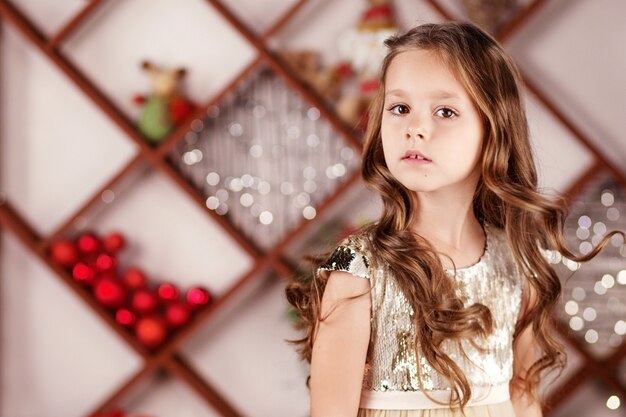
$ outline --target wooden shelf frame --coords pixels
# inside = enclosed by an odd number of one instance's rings
[[[207,109],[219,103],[244,79],[257,69],[262,61],[257,57],[208,102],[184,122],[157,147],[150,146],[141,136],[134,126],[105,96],[94,84],[64,57],[59,52],[60,41],[68,38],[104,1],[96,0],[88,4],[53,36],[48,41],[40,32],[15,6],[8,2],[0,2],[0,17],[12,24],[30,43],[34,45],[55,65],[137,145],[138,154],[88,199],[83,205],[49,236],[42,238],[12,206],[8,200],[0,208],[0,224],[14,234],[32,253],[36,255],[89,306],[131,347],[144,359],[144,366],[128,379],[104,401],[94,409],[92,413],[101,412],[112,407],[145,377],[158,369],[164,369],[183,380],[222,416],[239,416],[239,412],[222,397],[185,362],[176,352],[177,347],[211,316],[253,281],[264,274],[271,268],[284,278],[293,275],[295,269],[275,250],[268,254],[264,254],[243,236],[226,218],[206,209],[204,199],[166,160],[168,154],[189,130],[190,122],[204,115]],[[48,249],[55,240],[68,232],[76,220],[101,203],[101,196],[104,191],[114,189],[116,185],[143,166],[147,161],[154,170],[165,174],[209,215],[254,261],[254,265],[214,302],[199,313],[189,325],[174,335],[157,352],[150,352],[137,342],[135,338],[117,324],[111,314],[93,298],[87,289],[73,280],[70,275],[47,256]],[[301,0],[292,6],[266,32],[260,39],[265,40],[278,32],[307,1]],[[321,214],[357,177],[353,176],[341,186],[316,210]],[[293,233],[280,243],[284,247],[295,237]],[[296,230],[303,230],[310,222],[299,223]]]
[[[120,337],[144,359],[143,367],[123,383],[92,411],[101,412],[115,405],[142,380],[161,369],[181,379],[222,416],[235,416],[242,415],[198,374],[177,352],[178,348],[214,314],[252,282],[271,270],[284,278],[292,276],[295,268],[284,258],[285,249],[316,221],[303,221],[270,250],[264,253],[250,241],[225,218],[206,208],[203,197],[167,162],[167,156],[189,130],[191,121],[203,117],[207,109],[219,103],[261,65],[267,66],[307,102],[320,110],[321,117],[326,120],[349,146],[360,152],[362,143],[355,137],[355,131],[343,123],[318,94],[302,82],[267,46],[268,39],[276,34],[302,10],[307,0],[298,0],[261,35],[257,35],[250,29],[219,0],[206,0],[209,5],[256,50],[257,56],[219,92],[178,127],[158,146],[149,145],[130,121],[85,74],[81,73],[60,51],[60,46],[104,4],[104,0],[92,0],[53,35],[48,38],[9,1],[0,0],[0,20],[8,22],[60,70],[136,145],[138,152],[127,164],[103,185],[75,212],[53,232],[42,238],[13,207],[9,200],[0,205],[0,226],[14,235],[36,256],[41,260]],[[163,174],[175,183],[253,259],[253,266],[211,305],[200,313],[188,327],[176,334],[156,352],[149,352],[115,322],[110,313],[94,300],[90,293],[47,256],[47,251],[54,240],[68,233],[75,221],[100,204],[102,194],[147,165],[155,171]],[[524,75],[525,86],[550,112],[594,157],[596,163],[565,193],[572,199],[582,187],[602,169],[607,169],[626,187],[626,180],[622,172],[607,160],[584,134],[529,78]],[[562,385],[571,392],[588,377],[597,376],[623,394],[625,388],[609,369],[615,369],[626,353],[626,344],[622,344],[610,357],[603,361],[596,360],[564,330],[562,335],[584,354],[586,366]],[[545,6],[546,0],[535,0],[520,10],[495,36],[502,44]],[[360,172],[355,172],[317,207],[318,217],[360,180]],[[437,0],[426,0],[445,20],[453,18]],[[556,405],[567,397],[554,398]]]

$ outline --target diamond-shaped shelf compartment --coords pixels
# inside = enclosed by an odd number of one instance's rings
[[[618,167],[623,167],[626,156],[626,144],[623,133],[626,129],[626,120],[623,116],[623,110],[626,106],[626,96],[624,92],[624,54],[604,54],[605,50],[597,45],[615,45],[626,38],[626,27],[623,23],[623,14],[614,9],[615,2],[558,2],[545,1],[541,11],[519,29],[508,43],[508,50],[522,69],[535,84],[540,85],[543,92],[576,127],[581,130],[604,156]],[[595,29],[575,42],[570,41],[580,34],[580,28],[588,26],[593,21]]]
[[[580,265],[553,252],[549,253],[550,262],[554,263],[563,283],[563,291],[562,305],[558,308],[557,316],[577,335],[588,350],[596,357],[606,357],[624,342],[626,331],[626,247],[621,236],[616,235],[594,259]],[[608,231],[617,230],[626,231],[626,190],[610,176],[601,174],[592,179],[572,203],[565,224],[568,245],[576,253],[588,253]]]
[[[219,91],[240,71],[254,59],[254,50],[236,30],[230,27],[205,0],[189,0],[182,2],[174,2],[167,0],[129,0],[120,2],[106,2],[90,18],[89,24],[80,28],[62,46],[62,51],[112,102],[121,112],[133,119],[138,119],[141,109],[130,99],[136,95],[148,95],[152,88],[149,74],[142,70],[140,65],[143,60],[148,60],[159,67],[168,68],[184,67],[187,71],[181,87],[191,101],[202,104]],[[165,23],[162,16],[168,16]],[[120,36],[125,40],[120,43]]]
[[[208,109],[206,119],[192,122],[192,129],[170,155],[171,162],[204,196],[208,208],[228,217],[232,223],[261,248],[267,249],[276,244],[301,222],[317,217],[316,207],[359,167],[359,158],[356,152],[344,142],[321,117],[318,109],[307,104],[270,71],[263,69],[246,80],[221,104]]]
[[[9,233],[3,233],[0,243],[3,249],[0,258],[0,288],[2,311],[0,324],[2,344],[2,359],[0,366],[2,373],[3,387],[0,414],[4,416],[63,415],[68,416],[86,415],[101,399],[103,395],[121,383],[140,368],[140,358],[121,340],[90,310],[37,258]]]
[[[183,347],[183,354],[198,372],[236,408],[247,416],[307,416],[309,397],[306,381],[309,372],[307,365],[300,361],[294,349],[285,340],[300,338],[300,334],[293,329],[288,304],[284,295],[285,282],[270,274],[266,274],[243,293],[238,294],[237,308],[233,305],[219,313],[217,318],[194,335]]]
[[[11,104],[2,108],[2,149],[0,153],[0,188],[26,219],[39,233],[48,233],[80,206],[97,187],[109,180],[120,169],[132,159],[136,153],[135,147],[114,124],[91,103],[89,99],[76,90],[64,74],[36,51],[7,24],[1,31],[2,41],[0,60],[3,93],[13,98]]]

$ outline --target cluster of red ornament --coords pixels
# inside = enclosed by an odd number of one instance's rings
[[[200,287],[189,288],[183,298],[177,287],[171,283],[149,284],[146,274],[138,268],[132,266],[121,273],[118,267],[117,255],[126,245],[124,235],[114,231],[101,239],[94,233],[84,233],[75,240],[59,239],[52,244],[50,254],[53,260],[70,270],[74,279],[90,288],[98,302],[114,312],[116,321],[123,326],[133,329],[135,335],[141,344],[149,348],[155,348],[162,344],[169,335],[187,323],[199,308],[208,304],[212,298],[210,292]]]

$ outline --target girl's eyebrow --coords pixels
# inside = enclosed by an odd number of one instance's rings
[[[436,90],[430,94],[430,97],[437,98],[459,98],[461,97],[457,94],[452,92],[450,92],[443,90]]]
[[[461,97],[456,93],[451,92],[444,90],[435,90],[429,94],[429,97],[434,98],[447,98],[460,99]],[[404,90],[399,89],[395,89],[389,91],[385,93],[385,97],[392,95],[401,96],[405,94]]]
[[[393,89],[395,90],[391,90],[385,93],[385,97],[392,95],[400,96],[404,94],[403,90],[397,89]]]

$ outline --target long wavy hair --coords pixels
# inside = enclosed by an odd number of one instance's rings
[[[381,137],[381,125],[386,74],[392,60],[403,52],[416,49],[434,51],[445,62],[465,88],[482,117],[485,133],[480,164],[481,175],[473,197],[473,211],[479,220],[504,230],[519,270],[536,291],[538,301],[518,319],[513,337],[516,341],[522,330],[531,325],[541,354],[525,375],[514,375],[513,382],[537,400],[537,386],[544,371],[558,370],[560,374],[567,361],[563,347],[554,337],[553,311],[561,293],[560,278],[541,253],[540,248],[554,250],[577,262],[585,262],[596,256],[608,242],[617,231],[607,234],[596,247],[584,256],[577,256],[567,248],[563,228],[568,212],[564,196],[549,198],[538,191],[537,177],[521,89],[521,77],[513,60],[491,36],[471,23],[450,22],[439,24],[424,24],[386,40],[388,53],[382,65],[380,91],[371,105],[361,167],[363,177],[368,187],[381,195],[383,206],[382,215],[378,220],[362,227],[357,233],[371,237],[369,244],[376,260],[388,266],[415,313],[415,345],[431,366],[448,380],[453,390],[450,406],[457,404],[463,409],[469,400],[471,392],[470,385],[462,370],[443,350],[442,342],[447,339],[459,344],[461,339],[472,339],[490,334],[493,327],[491,312],[485,305],[477,303],[466,308],[455,293],[453,280],[447,276],[434,248],[427,240],[409,229],[419,208],[412,192],[393,177],[385,162]],[[293,282],[286,289],[287,298],[300,315],[297,326],[307,334],[301,339],[289,341],[298,345],[301,357],[310,363],[316,325],[326,318],[320,316],[321,298],[326,284],[323,277],[315,277],[307,282]],[[327,255],[311,258],[319,261]]]

